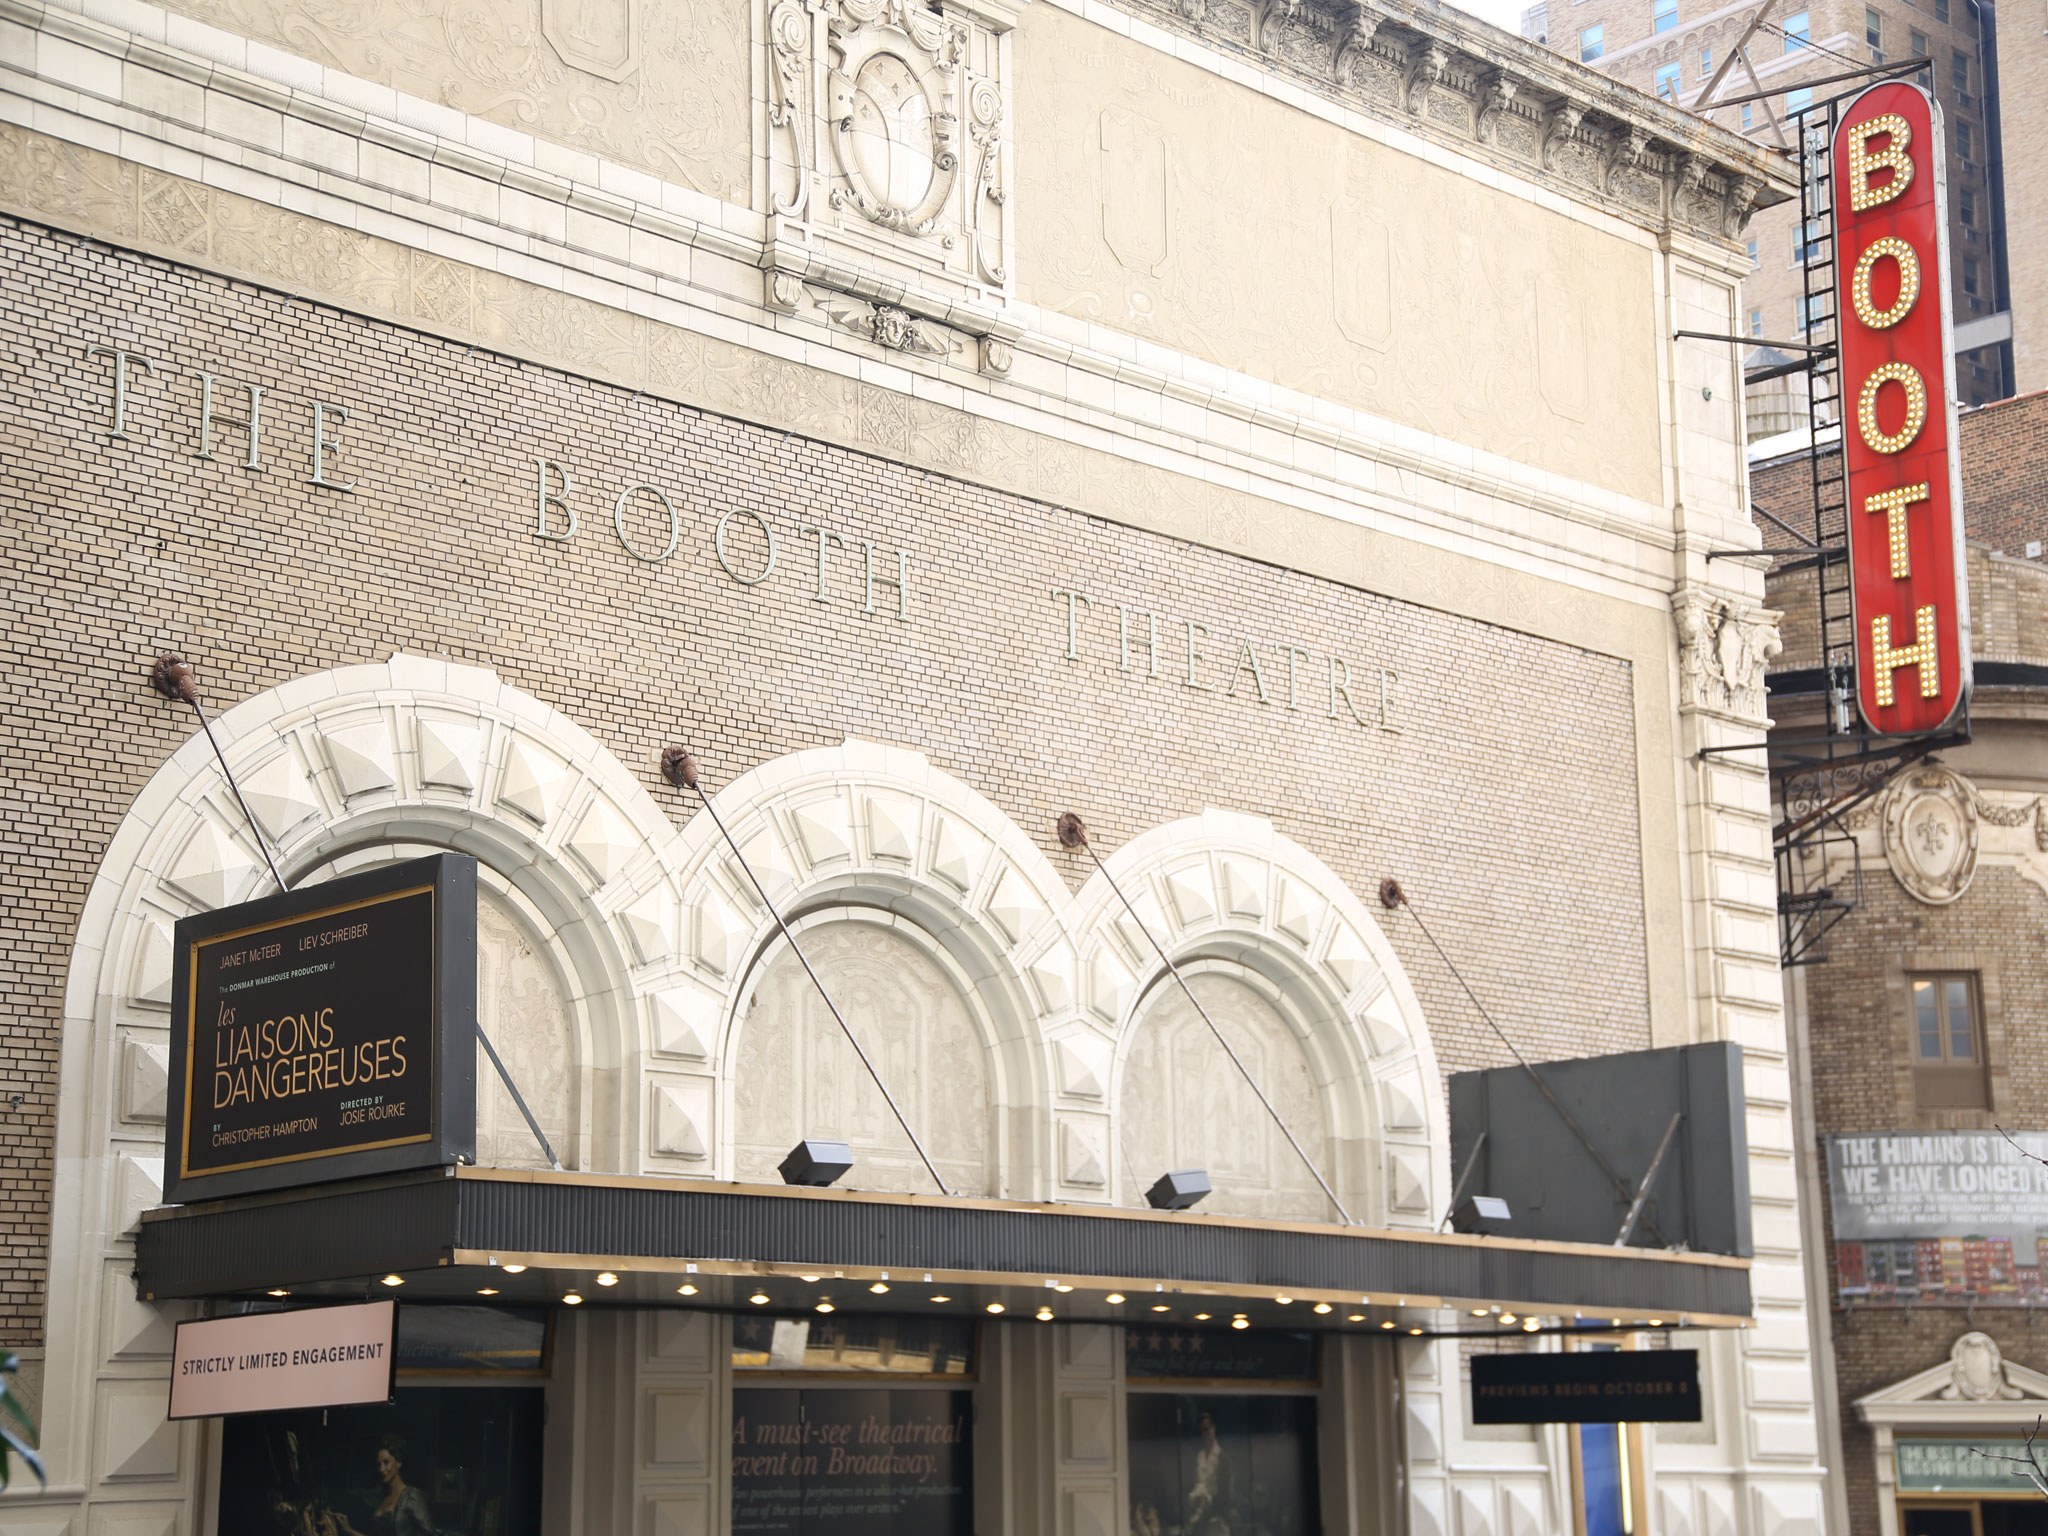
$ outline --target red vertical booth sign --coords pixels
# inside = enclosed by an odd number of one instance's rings
[[[1958,460],[1948,271],[1945,158],[1937,111],[1925,89],[1894,80],[1866,89],[1843,107],[1830,145],[1836,263],[1836,305],[1858,704],[1872,732],[1906,736],[1938,731],[1958,716],[1970,689],[1968,601]]]

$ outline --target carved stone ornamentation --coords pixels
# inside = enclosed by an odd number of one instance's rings
[[[1369,51],[1385,19],[1382,13],[1363,2],[1352,6],[1343,24],[1336,30],[1332,58],[1332,77],[1341,83],[1346,79],[1346,70],[1353,55]]]
[[[804,284],[795,273],[776,270],[766,274],[765,302],[768,307],[781,313],[794,314],[801,308],[804,296]]]
[[[801,0],[779,0],[769,13],[768,28],[773,68],[768,116],[769,129],[788,150],[787,187],[771,187],[771,210],[778,215],[801,217],[810,192],[810,124],[807,106],[807,72],[812,50],[812,20]]]
[[[913,315],[901,307],[885,303],[869,303],[831,295],[820,301],[819,310],[832,324],[889,350],[933,356],[947,356],[955,350],[955,343],[944,329]]]
[[[1567,98],[1560,101],[1546,117],[1540,151],[1542,162],[1546,170],[1555,171],[1565,148],[1573,142],[1588,110],[1586,103]]]
[[[1726,598],[1684,591],[1673,601],[1680,656],[1680,706],[1707,709],[1758,719],[1764,714],[1764,674],[1770,660],[1781,652],[1777,612],[1759,607],[1743,611]]]
[[[965,28],[909,0],[844,0],[828,25],[827,117],[836,170],[831,201],[886,229],[922,236],[936,232],[959,170],[961,68],[968,40]]]
[[[1412,116],[1422,115],[1431,90],[1444,79],[1449,70],[1450,54],[1445,47],[1433,41],[1427,41],[1413,51],[1403,85],[1403,98],[1407,112]]]
[[[2021,1399],[2025,1393],[2008,1381],[2001,1351],[1996,1341],[1984,1332],[1972,1331],[1959,1337],[1952,1346],[1950,1359],[1951,1381],[1941,1390],[1940,1398],[1952,1401],[1985,1402]]]
[[[1011,343],[998,337],[984,337],[981,343],[981,368],[983,372],[999,377],[1008,375],[1015,359]]]
[[[1739,236],[1749,220],[1763,187],[1760,179],[1745,175],[1732,178],[1724,202],[1723,232],[1727,238],[1733,239]]]
[[[1886,794],[1883,812],[1883,837],[1887,862],[1899,884],[1914,899],[1928,905],[1946,905],[1958,899],[1969,886],[1977,863],[1979,836],[1974,790],[1968,781],[1944,766],[1922,765],[1900,774]]]
[[[1649,136],[1643,129],[1633,126],[1617,127],[1609,138],[1605,153],[1602,174],[1602,189],[1610,196],[1614,196],[1623,177],[1641,167],[1649,148]]]
[[[1509,110],[1517,92],[1517,82],[1505,73],[1496,71],[1480,81],[1479,109],[1476,122],[1476,132],[1483,141],[1495,142],[1499,120]]]

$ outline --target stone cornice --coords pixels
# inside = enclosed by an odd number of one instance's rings
[[[1787,159],[1543,47],[1439,4],[1397,0],[1116,0],[1119,11],[1248,61],[1348,109],[1401,128],[1652,230],[1681,229],[1726,242],[1738,236],[1753,210],[1796,196],[1797,170]]]

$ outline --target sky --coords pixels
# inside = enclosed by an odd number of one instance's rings
[[[1521,12],[1532,0],[1464,0],[1454,6],[1512,32],[1517,31]]]

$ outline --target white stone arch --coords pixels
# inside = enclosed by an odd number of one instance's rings
[[[1104,858],[1109,873],[1178,966],[1241,968],[1284,1004],[1322,1094],[1330,1138],[1340,1151],[1336,1169],[1324,1169],[1357,1222],[1396,1227],[1435,1228],[1449,1184],[1449,1135],[1436,1058],[1418,1000],[1391,945],[1363,903],[1325,863],[1262,817],[1212,810],[1144,832]],[[1135,1024],[1156,988],[1172,984],[1163,963],[1099,871],[1083,886],[1074,903],[1082,1007],[1074,1028],[1050,1040],[1057,1061],[1075,1061],[1097,1088],[1091,1109],[1060,1107],[1061,1152],[1118,1146],[1119,1099]],[[1105,1180],[1106,1199],[1127,1195]]]
[[[642,996],[632,926],[620,912],[661,867],[676,830],[624,765],[582,727],[486,670],[427,658],[399,657],[296,678],[225,710],[213,730],[288,881],[319,867],[387,856],[391,847],[446,848],[472,853],[553,940],[579,1056],[588,1165],[631,1169],[638,1164]],[[75,1484],[88,1502],[106,1492],[130,1509],[155,1485],[171,1500],[192,1483],[196,1436],[163,1420],[163,1372],[176,1310],[136,1303],[128,1275],[139,1212],[160,1202],[173,928],[178,917],[267,893],[273,882],[204,735],[196,733],[151,776],[112,836],[79,921],[63,1001],[56,1181],[50,1248],[47,1442],[55,1482]]]
[[[987,1043],[996,1191],[1007,1198],[1046,1198],[1047,1086],[1042,1042],[1046,1019],[1069,1003],[1025,961],[1051,943],[1071,945],[1068,889],[1037,844],[989,800],[912,750],[850,739],[835,747],[810,749],[763,764],[718,789],[713,798],[720,817],[776,905],[795,926],[857,913],[890,922],[934,959],[962,990]],[[747,998],[782,941],[771,916],[708,816],[698,814],[682,828],[672,886],[673,912],[659,913],[664,935],[673,934],[674,958],[654,993],[655,1034],[649,1048],[661,1060],[650,1074],[651,1154],[662,1161],[692,1150],[723,1170],[733,1167],[732,1073]]]

